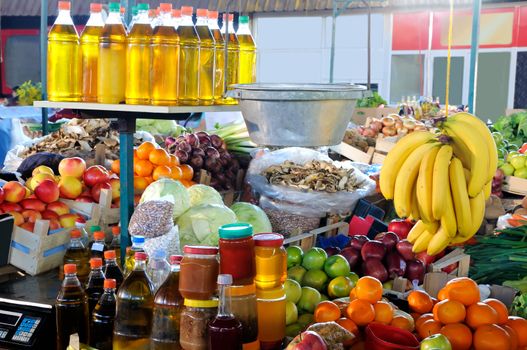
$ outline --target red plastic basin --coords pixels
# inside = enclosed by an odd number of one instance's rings
[[[419,350],[420,343],[414,335],[408,331],[396,327],[375,323],[371,323],[366,328],[366,349],[371,350]]]

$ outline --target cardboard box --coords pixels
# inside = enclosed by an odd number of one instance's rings
[[[458,248],[428,266],[428,271],[425,275],[423,287],[428,294],[436,298],[439,290],[445,286],[448,281],[457,277],[464,277],[468,276],[470,264],[470,256],[464,253],[463,249]],[[443,272],[442,269],[454,263],[458,263],[458,267],[450,273]]]
[[[504,180],[502,187],[503,191],[519,195],[527,195],[527,179],[523,179],[518,177],[512,176],[507,176]]]

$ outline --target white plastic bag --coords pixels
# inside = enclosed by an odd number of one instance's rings
[[[173,226],[173,228],[167,233],[161,236],[149,239],[145,241],[144,249],[148,256],[152,256],[155,250],[159,249],[163,249],[167,252],[167,256],[174,255],[181,255],[182,251],[180,245],[179,231],[177,226]]]

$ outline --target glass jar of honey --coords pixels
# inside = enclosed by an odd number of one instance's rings
[[[255,271],[255,255],[252,225],[244,223],[235,223],[221,226],[219,232],[220,273],[233,275],[233,285],[246,285],[254,283]]]
[[[283,286],[271,289],[264,290],[256,289],[258,320],[258,338],[260,341],[260,346],[262,350],[277,350],[282,349],[281,345],[284,337],[285,337],[285,317],[286,307],[285,290]]]
[[[283,246],[284,237],[282,235],[273,233],[263,233],[255,235],[253,238],[255,243],[255,252],[256,272],[255,281],[257,289],[269,289],[278,287],[282,285],[287,277],[287,253]]]
[[[194,246],[185,246],[183,249],[184,254],[181,263],[180,272],[179,289],[181,294],[185,299],[200,300],[207,300],[216,294],[217,286],[217,278],[219,271],[219,265],[217,257],[218,247]]]

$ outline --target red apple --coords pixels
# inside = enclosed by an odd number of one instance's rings
[[[60,216],[66,214],[68,214],[70,211],[69,207],[64,203],[60,202],[56,201],[58,202],[49,203],[46,207],[46,209],[54,212],[58,215]]]
[[[32,176],[34,176],[40,173],[46,173],[51,175],[55,175],[53,171],[50,167],[43,165],[41,165],[33,169],[32,174]]]
[[[45,210],[41,212],[42,218],[47,220],[56,219],[58,220],[59,219],[59,215],[56,213],[50,210]]]
[[[60,223],[58,219],[50,219],[49,222],[49,230],[53,231],[54,230],[60,229],[61,227]]]
[[[100,199],[101,190],[104,189],[110,190],[113,188],[112,187],[109,182],[102,182],[95,184],[92,188],[91,192],[92,196],[96,203],[99,203]]]
[[[0,189],[0,204],[4,202],[5,196],[5,192],[3,188],[1,186]]]
[[[91,189],[85,186],[83,186],[83,191],[80,195],[79,197],[91,197]]]
[[[90,196],[82,196],[78,197],[75,201],[80,202],[90,203],[94,203],[94,201],[92,197]]]
[[[52,175],[47,173],[39,173],[34,176],[29,180],[25,183],[30,190],[34,191],[37,186],[45,180],[50,180],[55,182],[56,180],[55,176]]]
[[[109,183],[110,183],[112,191],[112,200],[114,200],[120,197],[120,180],[117,178],[112,178]]]
[[[86,223],[86,219],[81,215],[77,215],[76,222],[77,223],[84,224]]]
[[[5,212],[9,212],[13,211],[16,212],[20,212],[24,209],[18,204],[14,203],[3,202],[5,203],[0,204],[0,209]]]
[[[398,219],[394,219],[389,223],[388,227],[388,231],[393,232],[398,236],[400,240],[405,239],[413,226],[413,225],[410,221],[406,220]]]
[[[108,182],[110,178],[108,171],[102,166],[98,165],[93,165],[95,166],[90,166],[85,172],[83,177],[85,185],[89,187],[93,187],[95,184],[103,182]]]
[[[10,181],[5,184],[3,188],[5,192],[5,200],[8,202],[13,203],[17,203],[24,199],[26,196],[26,187],[24,186],[20,183],[16,181]]]
[[[61,178],[61,179],[58,185],[59,186],[60,196],[67,199],[75,199],[80,196],[83,190],[83,186],[81,181],[77,178],[70,176],[65,176]]]
[[[44,202],[49,203],[55,202],[59,199],[60,193],[59,189],[58,184],[53,181],[49,180],[44,180],[43,182],[36,186],[35,190],[35,194],[38,198]]]
[[[60,176],[71,176],[80,179],[83,175],[86,169],[86,165],[85,161],[81,158],[77,157],[73,157],[71,158],[64,158],[59,164],[58,168]]]
[[[70,214],[65,214],[60,216],[59,219],[60,225],[64,228],[70,228],[75,227],[77,216],[76,214],[68,213]]]
[[[326,344],[322,337],[316,333],[312,331],[305,331],[295,337],[287,347],[286,350],[327,350]]]
[[[29,188],[25,187],[24,186],[26,193],[24,198],[26,198],[26,199],[30,197],[32,194],[31,190]]]
[[[5,213],[9,214],[14,217],[14,225],[19,226],[23,224],[25,220],[21,213],[13,211],[10,211]]]
[[[32,199],[28,198],[21,201],[20,204],[24,209],[34,210],[40,212],[44,211],[46,208],[46,204],[40,200],[38,199]]]
[[[35,223],[36,221],[37,220],[42,219],[42,216],[40,212],[33,210],[24,210],[23,212],[22,210],[22,215],[24,218],[26,222]]]
[[[26,199],[38,199],[35,194],[31,194],[30,196],[26,197]]]
[[[26,222],[22,224],[21,223],[20,228],[21,228],[28,231],[33,232],[35,224],[32,222]]]

